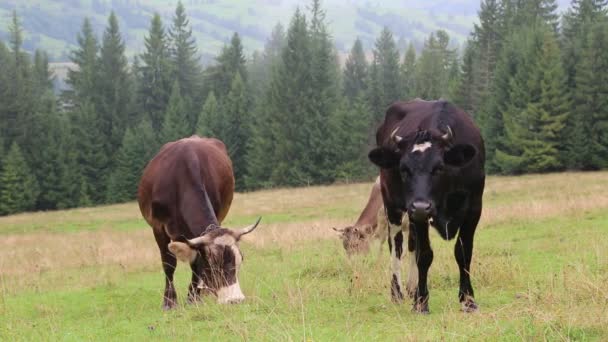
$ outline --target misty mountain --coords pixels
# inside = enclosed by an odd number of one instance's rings
[[[163,18],[165,26],[169,26],[177,1],[170,0],[4,0],[0,2],[0,39],[6,41],[8,37],[8,24],[13,10],[17,11],[25,30],[25,48],[30,51],[39,48],[46,50],[54,61],[66,61],[70,50],[75,46],[77,34],[80,30],[84,18],[89,17],[97,33],[101,36],[109,14],[113,10],[118,16],[121,30],[126,41],[128,56],[142,51],[143,38],[147,31],[152,14],[157,11]],[[383,26],[389,26],[402,49],[411,40],[419,47],[427,35],[434,30],[445,29],[456,46],[463,43],[477,18],[479,0],[453,0],[448,2],[436,0],[326,0],[322,2],[337,48],[342,51],[348,50],[356,37],[360,37],[369,49]],[[242,36],[246,50],[251,51],[262,47],[273,26],[280,22],[286,27],[296,7],[307,11],[309,1],[287,0],[226,1],[214,0],[183,0],[203,59],[208,61],[229,39],[234,30]],[[568,1],[560,0],[560,9],[566,9]]]

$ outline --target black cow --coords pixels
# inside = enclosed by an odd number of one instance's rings
[[[479,131],[468,114],[446,101],[425,101],[417,99],[409,102],[395,102],[387,110],[384,121],[378,129],[376,137],[377,147],[369,152],[369,159],[380,167],[382,194],[389,221],[389,244],[393,258],[393,274],[391,284],[391,294],[394,301],[399,302],[403,300],[400,272],[403,238],[401,223],[403,213],[407,213],[410,221],[408,249],[416,257],[410,264],[410,279],[417,277],[418,284],[412,288],[408,287],[408,293],[414,300],[413,311],[421,313],[429,313],[428,304],[427,274],[433,259],[429,238],[429,223],[436,228],[443,239],[450,240],[458,235],[454,251],[460,272],[459,298],[464,312],[472,312],[477,310],[469,275],[474,235],[482,210],[482,198],[485,181],[484,165],[485,161],[484,143]]]

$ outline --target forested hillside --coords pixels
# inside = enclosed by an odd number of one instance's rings
[[[131,57],[144,50],[143,39],[149,24],[149,17],[158,12],[163,20],[169,21],[178,1],[171,0],[2,0],[0,4],[0,39],[8,39],[8,25],[12,11],[17,10],[22,18],[24,33],[24,49],[32,53],[36,49],[45,49],[52,61],[67,61],[70,51],[77,46],[76,35],[84,17],[88,17],[95,34],[102,34],[108,13],[113,10],[117,17],[126,46],[126,56]],[[400,48],[405,50],[406,42],[413,41],[417,47],[421,47],[426,35],[439,28],[446,30],[455,43],[463,44],[474,23],[479,5],[479,0],[460,0],[456,1],[422,0],[407,1],[389,0],[327,0],[324,5],[327,15],[328,26],[331,30],[338,51],[347,52],[355,37],[360,37],[366,48],[372,49],[374,39],[385,25],[392,31]],[[259,0],[255,1],[237,0],[228,1],[212,0],[188,0],[183,3],[187,7],[191,28],[201,50],[202,61],[211,61],[225,43],[229,42],[232,32],[239,32],[247,52],[262,48],[274,25],[280,22],[284,26],[288,25],[290,18],[297,6],[306,11],[308,5],[306,0]],[[567,0],[562,0],[563,8],[567,7]]]
[[[363,41],[354,38],[343,66],[339,61],[325,10],[320,0],[312,0],[305,9],[294,10],[287,25],[276,25],[260,51],[245,53],[241,33],[235,32],[210,65],[202,66],[199,59],[205,48],[196,42],[186,5],[178,4],[167,22],[158,15],[150,17],[143,40],[144,49],[130,62],[126,55],[127,45],[118,17],[110,11],[102,35],[97,35],[89,19],[82,18],[70,60],[74,67],[67,72],[68,89],[57,96],[53,91],[48,55],[43,49],[30,53],[24,50],[24,30],[20,14],[14,11],[8,26],[9,38],[0,42],[0,215],[31,210],[45,210],[133,200],[141,170],[163,143],[194,134],[217,137],[226,143],[235,168],[237,191],[276,186],[295,186],[370,179],[378,172],[367,159],[374,130],[389,103],[402,98],[448,99],[466,109],[483,131],[487,154],[487,169],[490,173],[513,174],[567,170],[594,170],[608,167],[608,25],[606,0],[574,0],[565,15],[560,18],[555,0],[483,0],[478,19],[464,49],[454,50],[449,32],[439,29],[427,35],[419,51],[411,41],[401,54],[394,34],[387,26],[374,38],[371,59],[366,57]]]

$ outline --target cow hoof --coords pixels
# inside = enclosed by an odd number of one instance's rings
[[[165,301],[163,304],[162,308],[164,311],[168,311],[173,309],[177,307],[177,303],[174,301]]]
[[[465,300],[461,302],[462,310],[463,312],[468,313],[474,313],[478,311],[479,309],[473,298],[473,297],[468,296]]]
[[[430,313],[428,303],[428,296],[425,300],[420,298],[416,300],[412,308],[412,312],[419,314],[424,314],[426,315]]]
[[[404,300],[404,297],[400,290],[391,289],[391,299],[393,303],[398,304],[402,304]]]

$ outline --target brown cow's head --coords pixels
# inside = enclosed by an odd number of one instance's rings
[[[453,133],[449,125],[444,132],[425,130],[420,130],[410,137],[402,137],[397,134],[398,128],[391,133],[392,147],[382,146],[370,151],[369,158],[374,164],[386,169],[398,169],[404,184],[403,195],[403,201],[411,222],[427,222],[436,212],[436,205],[440,202],[451,177],[459,173],[461,168],[465,167],[477,155],[477,149],[469,144],[453,144]]]
[[[373,237],[374,231],[372,225],[364,225],[362,226],[349,226],[345,228],[341,229],[333,228],[336,232],[340,233],[340,239],[342,240],[343,246],[348,256],[355,254],[366,253],[369,251],[369,247],[370,241]]]
[[[168,245],[170,250],[181,261],[190,263],[194,272],[199,278],[199,288],[208,290],[216,295],[219,303],[224,304],[241,302],[245,298],[241,290],[238,279],[238,273],[244,257],[237,244],[242,236],[251,232],[256,228],[260,220],[259,218],[255,224],[239,230],[220,228],[212,230],[199,237],[183,242],[172,242]]]

